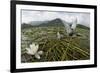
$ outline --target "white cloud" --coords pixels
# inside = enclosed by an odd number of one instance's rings
[[[41,11],[27,10],[22,10],[22,23],[25,23],[23,22],[27,23],[31,21],[40,21],[51,20],[56,18],[60,18],[68,22],[72,21],[71,20],[70,18],[74,16],[77,17],[79,25],[80,24],[82,24],[88,26],[90,25],[90,14],[89,13],[85,13],[73,12],[60,12],[46,11]]]

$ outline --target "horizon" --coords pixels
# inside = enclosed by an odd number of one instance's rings
[[[77,17],[78,23],[76,24],[81,24],[86,26],[89,27],[90,27],[90,13],[86,13],[72,12],[67,12],[53,11],[33,11],[23,10],[21,11],[22,13],[22,23],[20,24],[24,23],[28,23],[38,21],[42,21],[40,22],[45,21],[50,21],[55,19],[59,19],[63,20],[67,22],[70,22],[71,21],[71,17]]]

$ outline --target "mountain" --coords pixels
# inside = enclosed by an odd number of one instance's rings
[[[77,28],[87,29],[91,29],[89,27],[79,24],[78,23]]]
[[[48,23],[43,23],[37,26],[42,26],[46,27],[47,26],[54,26],[52,27],[57,26],[64,26],[64,25],[61,19],[57,18],[56,19],[46,22]]]
[[[23,28],[27,28],[34,27],[32,25],[24,23],[22,23],[21,26],[22,30]]]
[[[55,27],[60,26],[64,26],[64,24],[61,19],[57,18],[55,19],[54,19],[50,21],[32,21],[29,23],[28,24],[24,23],[20,26],[23,28],[36,27],[46,27],[51,26]],[[77,28],[88,29],[90,28],[83,25],[79,24],[78,23]],[[67,22],[66,21],[66,23],[67,23]],[[69,24],[69,23],[68,22],[68,24]]]
[[[34,26],[40,25],[41,24],[49,22],[47,21],[32,21],[28,23]]]
[[[54,19],[50,21],[32,21],[28,23],[22,23],[21,28],[25,28],[34,27],[43,27],[54,26],[52,27],[57,26],[55,27],[60,26],[64,26],[64,25],[61,19],[57,18],[55,19]]]

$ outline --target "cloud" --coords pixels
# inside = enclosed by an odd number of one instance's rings
[[[85,13],[73,12],[62,12],[58,11],[60,12],[48,11],[41,11],[27,10],[22,10],[22,23],[27,23],[31,21],[39,21],[52,20],[56,18],[60,18],[68,22],[72,21],[71,20],[70,18],[74,16],[77,17],[78,23],[81,24],[88,26],[90,25],[90,14],[89,13]]]

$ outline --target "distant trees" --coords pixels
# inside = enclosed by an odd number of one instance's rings
[[[26,23],[22,23],[21,26],[22,30],[24,28],[29,28],[34,26],[31,25]]]

